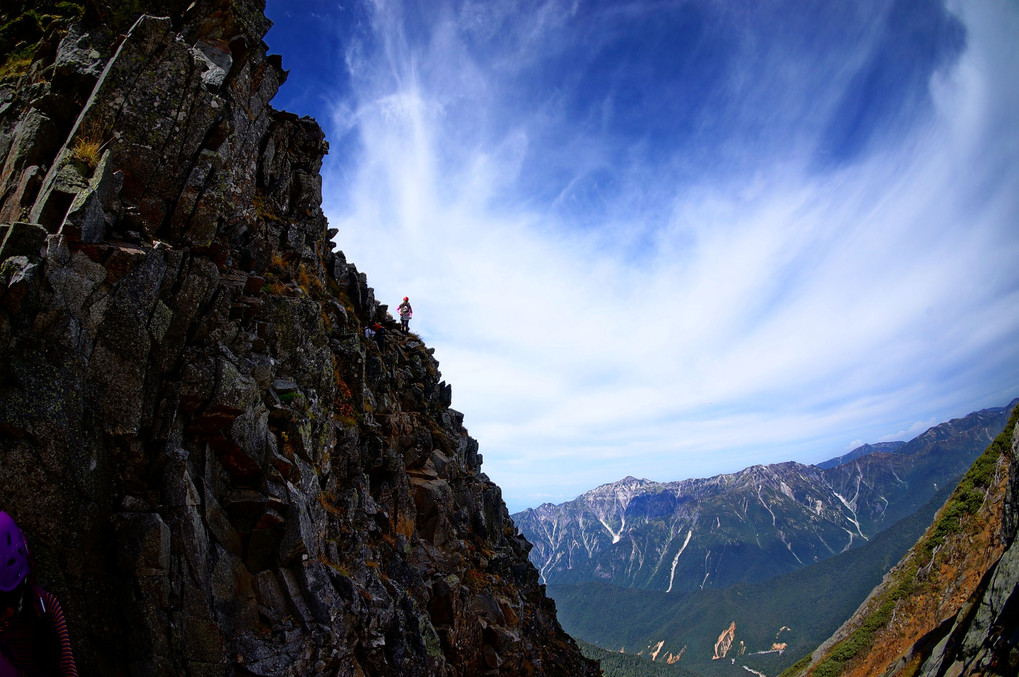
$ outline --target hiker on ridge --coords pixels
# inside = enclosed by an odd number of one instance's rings
[[[413,313],[408,297],[404,297],[402,303],[398,306],[399,316],[400,314],[401,327],[404,333],[409,332],[409,321],[412,317]]]
[[[25,675],[50,675],[64,677],[77,677],[78,673],[72,652],[67,628],[62,609],[56,598],[38,586],[31,577],[31,560],[26,540],[23,533],[8,513],[0,511],[0,677],[13,677]]]
[[[384,351],[386,330],[381,324],[376,322],[372,327],[374,333],[372,335],[379,349],[380,353]]]

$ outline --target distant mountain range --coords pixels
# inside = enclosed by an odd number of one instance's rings
[[[517,527],[534,546],[529,556],[547,584],[570,584],[596,581],[626,588],[675,592],[765,580],[833,556],[862,544],[927,503],[941,487],[954,483],[1003,427],[1014,402],[1007,407],[987,409],[935,426],[908,442],[865,446],[840,458],[815,466],[792,462],[748,468],[737,473],[665,483],[630,477],[597,488],[565,504],[547,504],[512,515]]]
[[[1002,430],[1018,400],[1003,408],[987,409],[935,426],[911,441],[867,445],[816,467],[792,463],[750,467],[741,473],[665,484],[630,478],[600,487],[560,506],[545,505],[513,516],[518,526],[535,545],[530,557],[543,573],[565,629],[579,639],[632,657],[601,656],[607,677],[674,675],[683,669],[707,677],[754,674],[777,675],[832,634],[921,535],[967,470]],[[597,654],[597,648],[584,647],[588,656]]]
[[[645,670],[633,670],[631,674],[649,677],[658,674],[647,663],[632,663],[637,657],[656,665],[673,661],[669,668],[684,668],[701,677],[744,676],[743,665],[760,673],[773,676],[827,639],[881,580],[882,577],[914,543],[947,498],[952,488],[945,488],[915,514],[898,522],[862,546],[760,583],[741,583],[728,587],[667,593],[627,589],[600,583],[547,586],[548,594],[557,601],[558,617],[566,632],[598,646],[622,650],[633,657],[630,663]],[[608,677],[614,662],[601,661]]]

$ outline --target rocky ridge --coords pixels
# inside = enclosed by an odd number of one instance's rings
[[[1016,539],[1019,520],[1019,415],[1014,414],[1006,428],[977,460],[939,512],[930,528],[845,624],[825,643],[782,676],[824,676],[943,677],[947,675],[1014,675],[1019,669],[1019,546]]]
[[[286,73],[261,40],[270,25],[258,0],[134,0],[116,3],[18,0],[0,12],[3,60],[0,70],[0,431],[0,508],[12,513],[30,536],[40,580],[62,599],[82,672],[109,675],[593,675],[599,672],[561,629],[527,556],[530,546],[516,531],[497,488],[482,472],[477,443],[467,435],[431,351],[414,335],[402,336],[361,273],[336,250],[321,208],[320,162],[328,147],[317,124],[269,106]],[[363,335],[363,327],[378,320],[391,330],[383,350]]]
[[[818,468],[827,469],[839,466],[861,457],[874,453],[893,453],[906,444],[904,441],[894,441],[872,444],[864,444],[854,449],[848,453],[821,463],[815,464]]]

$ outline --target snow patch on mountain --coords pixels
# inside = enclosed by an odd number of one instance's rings
[[[686,538],[673,560],[670,575],[670,580],[668,588],[665,593],[668,593],[672,591],[674,580],[676,567],[680,557],[690,542],[692,535],[692,528],[687,534]]]

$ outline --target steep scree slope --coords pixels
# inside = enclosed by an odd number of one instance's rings
[[[948,675],[1015,675],[1019,670],[1019,541],[1016,537],[1019,520],[1019,413],[1014,414],[1006,428],[971,467],[924,535],[852,616],[826,643],[782,675],[836,676],[941,677]]]
[[[391,337],[382,352],[362,334],[370,321],[392,322],[361,274],[335,250],[321,208],[320,162],[328,147],[318,125],[268,106],[285,75],[278,57],[265,56],[263,3],[252,0],[13,1],[0,13],[0,276],[0,507],[14,514],[30,536],[40,579],[62,599],[81,666],[86,674],[121,675],[595,675],[597,670],[562,631],[495,485],[480,471],[481,457],[451,403],[431,351],[412,335]]]

